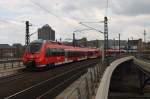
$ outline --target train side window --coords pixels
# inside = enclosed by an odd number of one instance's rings
[[[54,48],[52,50],[52,56],[57,56],[57,50],[58,49]]]
[[[61,49],[57,49],[57,56],[61,56],[61,51],[62,53]]]
[[[62,49],[57,49],[57,56],[64,56],[64,50]]]
[[[45,57],[48,57],[49,51],[48,53],[48,49],[46,49]]]
[[[47,47],[45,55],[46,57],[50,57],[51,56],[51,52],[49,47],[48,49]]]
[[[62,49],[60,49],[60,56],[64,56],[64,50]]]
[[[73,57],[73,52],[71,50],[70,55],[70,57]]]
[[[71,57],[71,52],[69,50],[68,56]]]
[[[75,57],[75,52],[73,52],[73,57]]]
[[[64,49],[61,49],[60,51],[60,55],[63,56],[65,55]]]
[[[71,57],[71,52],[69,50],[69,57]]]
[[[68,58],[69,56],[69,51],[66,52],[67,56]]]
[[[52,57],[55,55],[54,50],[54,48],[51,49]]]
[[[56,48],[55,51],[55,56],[59,56],[59,49]]]
[[[60,56],[60,50],[58,49],[56,49],[56,56]]]
[[[53,48],[52,51],[52,56],[64,56],[65,53],[63,49]]]
[[[68,51],[65,51],[66,58],[67,57],[69,57],[69,55]]]
[[[68,57],[70,57],[70,51],[68,51]]]

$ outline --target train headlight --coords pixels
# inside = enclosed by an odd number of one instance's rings
[[[42,58],[39,58],[35,61],[40,62],[42,61]]]

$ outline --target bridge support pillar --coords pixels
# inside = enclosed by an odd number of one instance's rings
[[[139,83],[140,81],[139,85],[140,87],[139,88],[139,92],[140,94],[144,94],[144,88],[146,85],[146,83],[147,85],[150,80],[150,77],[146,76],[144,72],[143,74],[143,72],[139,70]]]
[[[139,70],[139,92],[140,94],[144,94],[144,88],[146,85],[146,83],[147,85],[150,80],[150,77],[146,76],[143,72]]]
[[[143,84],[144,80],[143,77],[144,79],[142,71],[139,70],[139,93],[142,94],[143,94],[143,85],[144,83]]]

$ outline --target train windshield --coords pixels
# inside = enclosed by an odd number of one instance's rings
[[[39,53],[41,49],[42,45],[42,43],[31,43],[27,48],[27,50],[28,52],[33,54],[34,53]]]

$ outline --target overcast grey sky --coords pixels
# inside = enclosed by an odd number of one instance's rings
[[[25,38],[25,25],[24,21],[29,20],[33,25],[34,26],[30,27],[30,32],[32,33],[36,31],[38,27],[40,27],[45,24],[49,24],[56,32],[56,38],[58,39],[61,37],[64,41],[66,37],[67,38],[72,38],[72,32],[77,29],[81,29],[86,28],[79,24],[79,22],[92,21],[102,21],[104,16],[106,15],[106,0],[0,0],[0,35],[1,33],[0,39],[0,43],[7,43],[11,44],[16,42],[24,44]],[[121,39],[127,39],[132,37],[135,39],[143,38],[143,35],[144,27],[148,35],[146,37],[147,41],[150,41],[150,10],[149,6],[150,4],[150,0],[109,0],[109,6],[107,14],[108,15],[109,23],[109,38],[111,39],[115,38],[118,39],[118,33],[121,33]],[[81,33],[76,33],[76,38],[88,37],[87,38],[88,40],[101,39],[103,39],[103,35],[94,31],[85,31]],[[103,31],[103,24],[98,24],[94,23],[96,24],[86,24],[98,29],[99,29]],[[32,35],[31,40],[37,39],[37,35]]]

